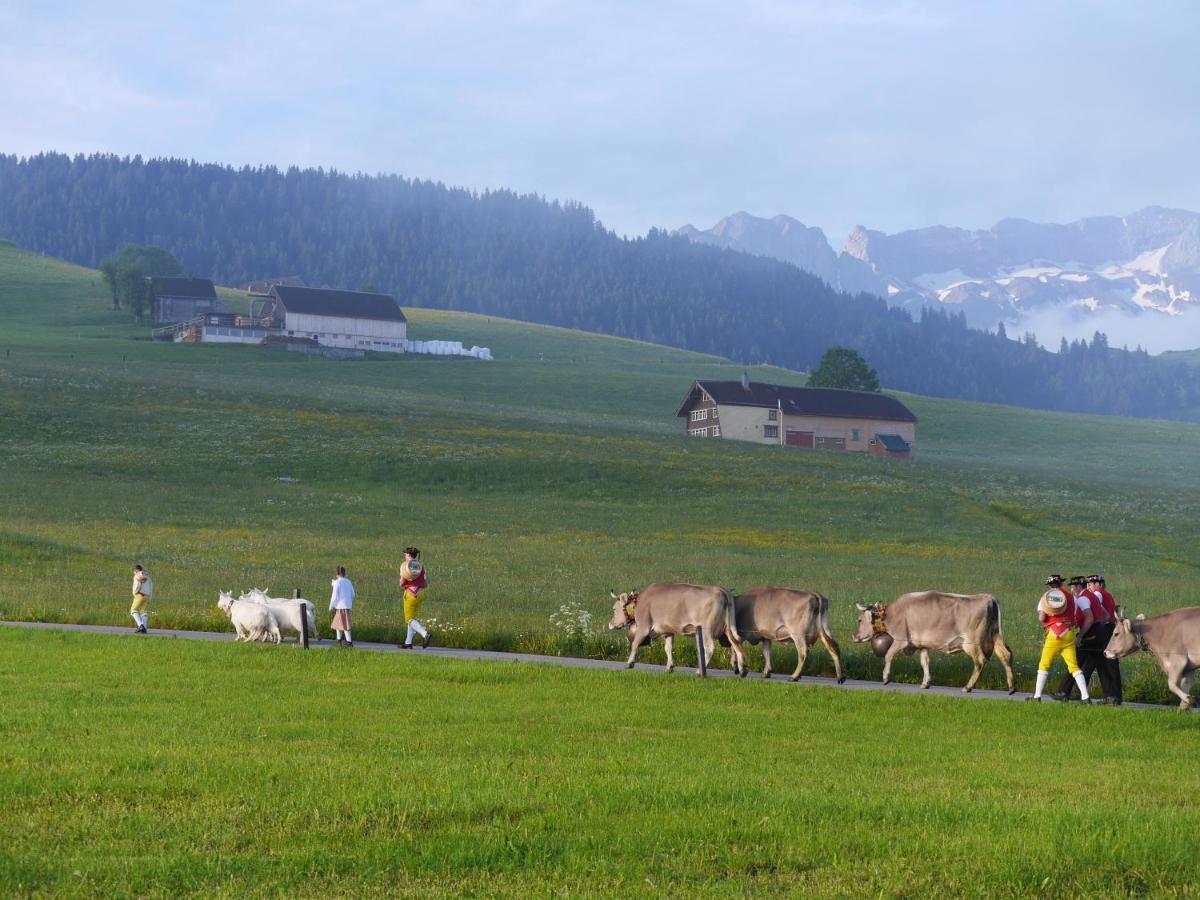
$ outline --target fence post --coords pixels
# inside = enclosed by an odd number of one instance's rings
[[[307,616],[308,602],[301,599],[301,592],[299,588],[294,588],[294,599],[301,600],[300,607],[300,645],[302,649],[309,649],[309,643],[310,637],[308,629],[308,620]]]
[[[707,678],[707,663],[705,657],[703,635],[703,630],[702,626],[697,626],[695,634],[697,653],[697,672],[700,677]]]

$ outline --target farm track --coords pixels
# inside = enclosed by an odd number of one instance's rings
[[[625,670],[625,664],[619,661],[455,648],[430,647],[426,649],[402,650],[394,644],[356,641],[353,650],[464,660],[552,665],[573,668],[619,671]],[[795,683],[788,680],[788,676],[777,672],[768,681],[774,684],[798,687],[820,687],[862,691],[952,697],[967,699],[1023,701],[1028,695],[1022,692],[1011,695],[1004,691],[979,689],[967,694],[959,688],[935,685],[923,690],[917,684],[848,680],[840,686],[834,679],[807,675]],[[116,635],[140,639],[130,627],[11,621],[0,621],[0,626],[40,630],[57,630]],[[234,641],[233,633],[179,630],[150,630],[145,637],[211,641]],[[1126,702],[1122,707],[1153,710],[1172,710],[1172,706]],[[709,668],[708,675],[712,678],[735,678],[729,669]],[[638,663],[637,670],[666,674],[666,666]],[[311,640],[311,649],[336,649],[333,640]],[[694,677],[692,668],[677,666],[677,676]],[[758,673],[747,676],[747,681],[764,681]],[[297,647],[296,643],[286,642],[286,646]]]

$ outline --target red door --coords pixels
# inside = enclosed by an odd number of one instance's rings
[[[786,445],[800,447],[813,448],[814,444],[814,433],[787,429],[785,436]]]

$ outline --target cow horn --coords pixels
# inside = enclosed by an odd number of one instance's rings
[[[1136,616],[1136,620],[1141,621],[1145,619],[1145,614],[1139,614]]]
[[[1118,619],[1123,619],[1127,618],[1123,605],[1119,605],[1116,610]]]
[[[854,604],[861,613],[866,611],[870,608],[859,603]]]
[[[617,594],[611,589],[610,590],[610,595],[614,600],[618,600],[619,598]]]

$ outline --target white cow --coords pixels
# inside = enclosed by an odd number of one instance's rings
[[[305,605],[309,636],[314,640],[319,639],[317,627],[315,605],[303,599],[281,598],[271,598],[265,589],[254,588],[240,596],[239,600],[261,604],[267,607],[280,630],[294,632],[299,636],[301,632],[301,605]]]
[[[237,633],[237,641],[271,641],[276,643],[280,642],[280,632],[274,618],[267,607],[261,604],[233,598],[232,592],[220,592],[218,605],[229,617]]]

